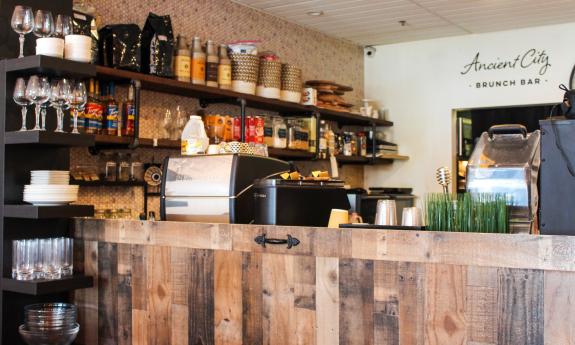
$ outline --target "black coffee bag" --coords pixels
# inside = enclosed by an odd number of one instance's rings
[[[115,25],[107,25],[99,31],[100,41],[100,50],[99,63],[105,66],[136,71],[140,71],[141,67],[141,29],[135,24],[119,24]]]
[[[142,72],[170,78],[174,76],[172,64],[175,44],[170,16],[160,16],[149,12],[142,34],[141,46],[142,50]]]

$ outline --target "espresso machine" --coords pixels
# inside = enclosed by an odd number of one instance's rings
[[[238,223],[245,224],[252,223],[254,219],[254,180],[272,177],[291,170],[288,162],[266,157],[241,154],[220,154],[218,155],[202,155],[179,157],[169,157],[165,160],[162,180],[160,214],[162,220],[177,221],[228,223]]]

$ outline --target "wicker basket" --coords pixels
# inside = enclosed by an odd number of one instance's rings
[[[276,61],[260,61],[259,74],[256,93],[259,96],[278,99],[280,96],[282,70],[282,66],[280,62]]]
[[[280,98],[285,101],[300,103],[301,99],[302,84],[301,69],[289,64],[282,64],[281,91]]]
[[[259,59],[256,55],[246,54],[231,53],[230,55],[232,70],[232,87],[233,91],[251,94],[255,94],[256,88],[256,84],[258,80],[259,66]]]

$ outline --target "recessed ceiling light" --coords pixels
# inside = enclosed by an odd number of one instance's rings
[[[309,11],[308,13],[307,11],[307,15],[316,17],[319,16],[325,15],[323,11]]]

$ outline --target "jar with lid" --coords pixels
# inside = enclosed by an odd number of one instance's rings
[[[194,37],[192,43],[191,55],[192,59],[191,76],[191,80],[193,84],[206,85],[206,55],[203,50],[201,45],[201,41],[199,37]]]
[[[298,133],[299,143],[299,149],[302,150],[309,151],[309,147],[310,128],[308,123],[309,122],[303,119],[301,119],[297,122],[299,122],[299,129]]]
[[[104,163],[103,162],[104,169],[103,176],[105,181],[116,181],[117,179],[117,164],[115,155],[111,153],[107,153],[103,155],[103,159]]]
[[[135,154],[132,155],[131,164],[130,179],[133,181],[144,181],[144,175],[145,171],[143,163],[140,160],[139,155]]]
[[[287,119],[287,148],[290,149],[298,149],[299,143],[298,144],[297,129],[297,122],[293,119],[289,118],[291,119]]]
[[[273,125],[275,117],[266,116],[264,117],[263,138],[263,143],[269,147],[273,147],[274,137],[274,127]]]
[[[351,155],[353,156],[355,156],[359,155],[359,151],[357,135],[356,133],[350,132],[351,140]]]
[[[352,156],[352,136],[350,132],[344,132],[343,135],[343,155],[346,156]]]
[[[367,156],[367,138],[365,132],[360,132],[359,134],[358,132],[359,151],[359,155],[364,157]]]
[[[118,161],[117,165],[118,167],[118,171],[117,180],[120,181],[129,181],[130,179],[131,164],[130,161],[130,154],[124,153],[119,153],[118,156]]]
[[[280,117],[273,117],[273,147],[276,148],[285,149],[287,146],[287,127],[285,121]]]

